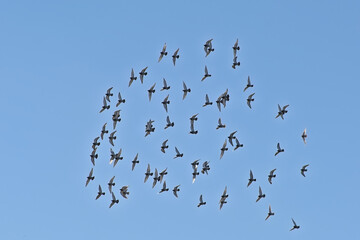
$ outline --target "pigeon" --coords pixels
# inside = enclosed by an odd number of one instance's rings
[[[120,115],[120,111],[122,110],[117,110],[117,112],[116,110],[112,116],[113,124],[113,129],[115,129],[118,121],[119,123],[121,120]]]
[[[98,190],[99,188],[98,193],[95,200],[99,199],[102,195],[105,195],[105,192],[103,192],[101,187],[99,184]]]
[[[201,173],[204,174],[206,173],[208,176],[208,172],[210,169],[209,162],[205,161],[202,166],[202,168]]]
[[[190,121],[194,122],[192,121],[197,121],[198,120],[197,115],[199,114],[195,114],[190,118]]]
[[[134,169],[136,164],[140,162],[136,159],[138,159],[138,153],[137,153],[133,161],[132,162],[132,172]]]
[[[180,185],[176,185],[178,186],[175,186],[173,190],[172,190],[175,197],[178,198],[177,192],[181,190],[179,189]]]
[[[237,39],[233,47],[232,46],[233,50],[234,58],[236,55],[238,50],[240,50],[240,47],[238,45],[238,39]]]
[[[233,69],[236,69],[236,66],[240,66],[240,62],[237,61],[237,56],[234,56],[232,66]]]
[[[154,188],[157,182],[160,181],[160,176],[158,174],[157,168],[155,168],[155,173],[153,179],[154,180],[153,183],[152,188]]]
[[[118,198],[117,200],[113,192],[111,192],[112,194],[112,198],[111,203],[109,207],[110,209],[115,203],[118,204],[119,202]]]
[[[225,141],[221,149],[220,160],[223,156],[225,154],[223,153],[229,149],[227,147],[226,149],[227,142],[226,138]]]
[[[170,102],[168,99],[169,97],[169,93],[164,99],[162,102],[163,106],[167,113],[168,111],[167,105],[171,103]]]
[[[175,66],[176,62],[176,59],[180,58],[179,57],[178,53],[179,51],[179,47],[174,53],[172,56],[172,58],[174,66]]]
[[[140,73],[139,72],[140,76],[141,83],[143,83],[143,79],[145,75],[146,77],[147,73],[146,71],[148,67],[144,67],[146,68],[142,69]]]
[[[102,108],[99,113],[103,112],[105,109],[109,109],[110,107],[110,105],[108,105],[105,97],[103,99],[103,104]]]
[[[91,157],[91,161],[93,165],[94,167],[95,165],[95,159],[99,158],[98,157],[98,153],[97,155],[96,152],[97,148],[95,148],[92,152],[90,156]]]
[[[259,187],[259,193],[258,197],[256,201],[257,203],[261,198],[265,198],[265,194],[263,194],[260,185]]]
[[[178,147],[175,147],[176,155],[174,158],[174,159],[179,157],[183,157],[183,153],[180,153],[177,148]]]
[[[107,123],[105,123],[102,128],[100,136],[101,136],[101,140],[103,140],[104,134],[107,134],[108,133],[108,129],[107,131],[106,128]]]
[[[185,83],[186,82],[183,82],[183,101],[187,95],[188,92],[191,92],[191,90],[189,87],[188,89]]]
[[[232,132],[228,137],[229,141],[229,142],[233,147],[233,143],[232,140],[236,138],[234,135],[235,135],[237,131]]]
[[[248,96],[247,100],[247,104],[251,110],[251,101],[254,101],[253,96],[255,93],[252,93],[252,94]]]
[[[193,171],[194,170],[192,174],[192,183],[194,183],[196,179],[196,176],[200,174],[199,173],[197,170],[197,164],[196,167],[193,167]]]
[[[277,152],[275,154],[276,157],[279,153],[284,152],[284,149],[281,149],[280,144],[279,142],[277,145]]]
[[[154,83],[148,91],[147,89],[148,93],[149,101],[151,101],[152,94],[155,93],[155,88],[154,90],[156,83]]]
[[[202,106],[204,107],[210,105],[212,105],[212,102],[209,101],[209,98],[207,93],[205,97],[206,100],[204,105]]]
[[[248,76],[247,84],[243,91],[245,92],[248,88],[255,86],[253,85],[252,85],[250,80],[250,76]]]
[[[101,137],[96,137],[93,142],[92,147],[93,151],[94,150],[97,148],[95,147],[100,145],[100,143],[98,141],[98,139]]]
[[[150,165],[151,164],[148,164],[147,171],[146,170],[144,182],[145,184],[148,179],[150,175],[151,177],[153,174],[152,172],[151,174]]]
[[[134,70],[132,69],[129,83],[128,87],[130,87],[133,81],[137,79],[138,78],[134,76]]]
[[[252,182],[256,181],[256,179],[254,179],[252,171],[250,169],[250,178],[248,179],[249,181],[247,185],[248,188],[250,186]]]
[[[170,146],[166,145],[168,141],[168,139],[166,140],[162,143],[161,150],[164,154],[165,153],[165,149],[169,147]]]
[[[160,51],[160,55],[158,61],[159,63],[162,59],[164,55],[165,57],[167,55],[166,48],[166,42],[163,47],[161,53]]]
[[[212,48],[212,40],[214,39],[211,39],[207,41],[204,45],[204,50],[206,54],[206,57],[213,51],[215,50]]]
[[[266,216],[265,221],[271,216],[275,215],[274,214],[271,209],[271,207],[269,204],[269,211],[267,217]]]
[[[161,193],[165,191],[168,191],[169,189],[170,188],[166,188],[166,181],[164,181],[163,186],[159,193]]]
[[[160,183],[162,183],[162,181],[164,177],[164,176],[168,174],[167,169],[168,168],[165,169],[159,173],[160,177]]]
[[[166,119],[167,123],[167,125],[163,128],[166,129],[169,127],[173,127],[174,126],[174,122],[171,122],[169,117],[168,115]]]
[[[116,155],[112,149],[113,148],[110,148],[110,152],[111,156],[109,163],[111,165],[116,156]]]
[[[92,168],[88,176],[86,181],[86,185],[84,186],[87,186],[92,179],[93,181],[95,177],[93,175],[93,168]]]
[[[117,139],[116,138],[116,136],[114,136],[116,132],[117,131],[115,131],[111,133],[109,137],[109,141],[112,146],[114,146],[113,140]]]
[[[243,147],[243,143],[242,145],[236,137],[235,136],[236,145],[234,149],[234,151],[238,149],[239,147]]]
[[[220,202],[220,211],[222,208],[224,206],[222,205],[227,203],[226,200],[228,196],[227,191],[227,187],[225,187],[225,189],[222,195],[219,204]]]
[[[304,144],[306,144],[307,133],[306,132],[306,128],[305,128],[301,136],[303,140]]]
[[[203,198],[201,194],[199,200],[200,201],[198,205],[196,206],[199,207],[203,205],[206,205],[206,202],[203,201]]]
[[[197,134],[198,133],[197,129],[195,132],[194,127],[194,122],[192,121],[191,120],[190,131],[189,133],[192,134]]]
[[[287,113],[288,111],[285,109],[290,105],[285,105],[282,109],[278,103],[278,111],[279,109],[278,115],[274,118],[278,118],[280,116],[284,121],[284,119],[283,115]]]
[[[226,126],[224,123],[223,125],[220,117],[218,120],[218,127],[217,125],[216,129],[222,128],[225,128]]]
[[[202,79],[200,80],[203,81],[208,77],[211,77],[211,74],[208,73],[208,70],[206,64],[205,67],[205,71],[204,69],[205,73]]]
[[[154,121],[150,119],[145,126],[146,127],[145,132],[146,132],[145,137],[148,136],[152,131],[153,133],[155,129],[152,124]]]
[[[193,169],[196,170],[198,168],[199,162],[200,159],[199,159],[195,160],[195,161],[191,163]]]
[[[127,195],[129,195],[128,188],[130,186],[123,186],[120,190],[120,192],[121,196],[125,198],[126,200],[127,198],[126,194]]]
[[[113,96],[113,92],[112,94],[111,91],[113,87],[112,87],[108,89],[105,95],[107,101],[110,102],[110,96]]]
[[[114,180],[115,176],[113,176],[110,180],[108,184],[108,188],[110,193],[112,193],[112,187],[115,186]]]
[[[119,152],[116,154],[114,164],[113,166],[114,168],[119,160],[123,160],[123,157],[121,157],[122,149],[120,148]]]
[[[305,177],[306,177],[305,174],[306,171],[307,173],[307,169],[306,168],[310,165],[308,164],[306,165],[304,165],[301,169],[301,174]]]
[[[170,89],[170,86],[168,86],[166,81],[164,77],[163,79],[163,88],[159,91],[168,90]]]
[[[294,220],[293,218],[292,221],[294,225],[290,230],[291,231],[295,229],[299,229],[300,227],[301,226],[297,225],[295,221]]]
[[[271,170],[268,176],[268,180],[271,185],[272,183],[272,178],[275,178],[276,177],[276,173],[274,176],[274,172],[276,171],[276,167],[275,169]]]
[[[118,101],[116,105],[117,108],[121,103],[125,103],[126,101],[126,100],[122,98],[120,91],[118,94]]]

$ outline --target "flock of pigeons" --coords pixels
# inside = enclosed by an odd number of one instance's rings
[[[160,172],[155,168],[153,173],[149,163],[145,173],[144,183],[146,183],[150,176],[153,178],[152,188],[154,188],[158,182],[163,185],[159,193],[170,191],[164,179],[167,174],[167,168]],[[95,138],[92,144],[92,151],[90,157],[91,162],[95,167],[95,161],[98,157],[97,148],[100,144],[99,139],[104,140],[104,136],[110,132],[107,129],[107,123],[105,123],[102,128],[99,136]],[[228,137],[220,149],[220,159],[223,157],[225,152],[228,151],[227,143],[234,147],[235,150],[243,146],[235,135],[238,131],[234,131]],[[113,146],[116,139],[116,124],[121,121],[120,114],[121,110],[117,110],[112,114],[113,130],[109,135],[109,143]],[[110,209],[114,204],[120,203],[113,191],[115,175],[107,183],[109,192],[111,195]],[[216,101],[217,108],[221,113],[221,105],[225,108],[227,102],[230,98],[227,90],[219,96]],[[110,109],[110,99],[113,95],[111,86],[107,91],[103,99],[103,105],[101,108],[100,113],[106,110]],[[110,163],[115,167],[119,160],[123,160],[121,147],[117,154],[110,148]],[[237,40],[232,48],[234,57],[233,59],[232,68],[236,69],[236,66],[240,66],[240,62],[237,61],[237,53],[240,49],[239,45]],[[198,119],[198,113],[190,117],[190,134],[196,134],[199,132],[195,128],[195,123]],[[156,130],[152,123],[155,121],[150,119],[145,126],[145,138]],[[193,184],[200,172],[198,170],[199,160],[195,160],[191,165],[193,170],[192,177]],[[212,38],[204,44],[204,49],[206,57],[215,50],[212,45]],[[228,193],[226,185],[224,191],[220,198],[219,204],[219,208],[222,209],[223,205],[227,203]],[[288,104],[282,107],[278,104],[278,112],[275,118],[281,117],[283,119],[287,112]],[[205,161],[202,165],[201,174],[208,174],[210,169],[209,162]],[[128,190],[129,186],[122,186],[120,189],[120,195],[126,199],[129,194]],[[139,77],[142,84],[149,68],[146,67],[139,72]],[[164,44],[158,60],[160,62],[168,54],[166,50],[167,46]],[[272,185],[272,179],[276,177],[276,168],[271,170],[268,176],[268,182]],[[95,177],[92,168],[86,179],[86,187]],[[186,86],[185,82],[183,82],[183,100],[192,90]],[[162,102],[165,111],[168,112],[168,106],[170,103],[168,94]],[[176,66],[176,60],[179,59],[179,47],[172,56],[173,65]],[[128,86],[130,87],[137,79],[132,68],[130,79]],[[156,82],[148,90],[148,97],[150,102],[155,89]],[[247,187],[249,187],[256,180],[251,169]],[[251,104],[254,100],[253,96],[256,93],[251,93],[247,99],[247,104],[250,109],[252,108]],[[164,128],[174,127],[174,122],[171,121],[169,115],[166,118],[166,124]],[[106,193],[99,184],[96,200]],[[259,192],[256,203],[266,196],[259,185]],[[169,146],[167,145],[168,139],[162,143],[160,150],[165,153]],[[138,152],[132,161],[132,171],[139,162],[138,157]],[[176,185],[172,190],[175,197],[177,197],[180,190],[180,185]],[[116,107],[125,102],[119,91]],[[163,86],[160,91],[169,90],[170,88],[164,77],[163,82]],[[176,146],[174,159],[183,157],[183,155]],[[254,86],[248,77],[244,92],[248,89]],[[214,104],[209,99],[206,93],[204,107]],[[211,76],[208,71],[207,66],[205,66],[204,75],[202,81]],[[207,205],[201,194],[197,206]],[[306,144],[307,133],[305,128],[301,136],[303,140],[304,144]],[[300,169],[300,173],[305,177],[305,173],[309,164],[307,164]],[[217,129],[226,127],[219,117]],[[277,149],[275,156],[284,151],[277,142]],[[269,210],[265,220],[274,215],[269,204]],[[289,231],[300,228],[292,218],[293,227]]]

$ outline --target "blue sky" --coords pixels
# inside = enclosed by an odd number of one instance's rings
[[[2,84],[0,98],[2,113],[0,120],[2,165],[0,176],[2,195],[0,202],[0,221],[3,239],[95,239],[120,236],[126,239],[154,238],[163,239],[217,239],[224,236],[229,239],[262,238],[299,239],[320,238],[333,239],[358,237],[356,216],[360,213],[357,188],[359,163],[357,150],[359,145],[359,56],[360,52],[359,17],[360,4],[355,1],[304,1],[296,3],[285,1],[229,1],[222,3],[215,1],[150,2],[146,1],[75,1],[1,1],[0,6],[0,80]],[[111,114],[116,109],[121,109],[122,121],[118,124],[114,150],[123,149],[124,159],[114,168],[108,164],[110,154],[108,141],[101,142],[94,171],[95,179],[85,188],[86,177],[91,168],[90,156],[92,142],[105,122],[111,125]],[[170,192],[159,194],[160,186],[151,189],[151,182],[143,183],[144,173],[148,163],[160,170],[168,167],[167,183],[171,189],[181,183],[178,200]],[[113,96],[110,110],[99,114],[104,94],[109,87],[113,87],[114,96],[120,91],[127,102],[115,108]],[[209,161],[211,169],[208,176],[200,175],[195,183],[191,183],[191,162],[198,158]],[[234,151],[230,149],[219,161],[220,149],[226,137],[234,130],[245,148]],[[215,106],[202,107],[207,92],[212,102],[228,88],[231,99],[221,114]],[[119,203],[109,210],[110,196],[105,185],[114,174]],[[131,67],[137,73],[146,66],[150,68],[142,86],[138,80],[128,89]],[[166,114],[160,102],[170,93],[169,116],[176,126],[164,131]],[[232,46],[238,37],[241,50],[237,54],[242,66],[232,70]],[[189,116],[199,112],[199,119],[196,123],[197,135],[189,135]],[[205,58],[202,44],[212,37],[215,51]],[[276,119],[277,104],[290,106],[284,120]],[[144,126],[150,118],[154,120],[155,132],[144,139]],[[228,189],[228,202],[220,212],[218,202],[226,185]],[[157,64],[160,50],[166,41],[169,55]],[[182,97],[182,80],[193,90],[183,102]],[[120,197],[119,188],[130,184],[128,201]],[[147,98],[147,89],[156,82],[156,91],[150,103]],[[267,181],[267,175],[272,168],[278,168],[272,186]],[[251,92],[256,92],[252,110],[247,107],[246,99]],[[164,76],[172,88],[167,92],[159,92]],[[259,184],[267,197],[255,204]],[[175,68],[170,56],[179,47],[180,56]],[[250,168],[258,180],[246,188]],[[107,194],[95,202],[98,183]],[[131,173],[131,161],[138,152],[140,163]],[[175,145],[184,153],[183,159],[173,159]],[[308,144],[304,146],[300,136],[305,127],[308,131]],[[167,154],[160,153],[161,142],[169,138]],[[289,232],[292,217],[301,227],[298,231]],[[306,179],[300,175],[300,167],[310,163]],[[200,82],[206,64],[212,77]],[[243,92],[249,74],[255,87]],[[276,215],[264,222],[270,203]],[[277,141],[286,151],[274,157]],[[219,116],[226,125],[225,129],[215,130]],[[201,193],[208,205],[196,208]]]

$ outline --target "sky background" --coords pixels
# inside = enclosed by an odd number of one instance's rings
[[[360,3],[356,1],[302,1],[297,3],[285,1],[170,1],[0,1],[0,104],[2,112],[0,120],[1,174],[0,222],[2,239],[99,239],[119,237],[123,239],[220,239],[264,239],[354,239],[359,238],[357,217],[360,213],[358,184],[360,119],[359,108]],[[85,188],[86,177],[92,167],[89,156],[93,139],[98,136],[104,123],[111,127],[111,116],[115,109],[121,109],[122,121],[118,124],[114,150],[123,149],[124,159],[114,168],[108,164],[110,157],[108,135],[98,148],[99,157],[94,168],[95,179]],[[165,179],[170,189],[181,183],[178,200],[171,191],[157,195],[161,185],[151,189],[152,179],[144,184],[144,173],[148,163],[160,170],[168,167],[168,174]],[[192,185],[190,162],[198,159],[210,161],[209,176],[200,175]],[[220,149],[226,137],[234,130],[244,148],[234,151],[231,147],[219,161]],[[231,99],[221,113],[215,105],[202,108],[207,92],[212,102],[228,88]],[[147,65],[149,69],[143,85],[138,79],[128,88],[131,67],[137,73]],[[166,114],[160,102],[170,93],[169,115],[176,127],[164,130]],[[109,210],[110,196],[106,184],[115,175],[114,191],[120,202]],[[232,70],[232,46],[238,37],[241,50],[237,53],[241,67]],[[113,87],[110,109],[100,114],[103,96],[109,87]],[[196,135],[189,134],[189,117],[199,112],[195,127],[200,132]],[[284,120],[276,119],[277,104],[290,106]],[[150,118],[154,120],[155,132],[144,139],[145,124]],[[228,189],[228,202],[220,212],[218,202],[226,185]],[[203,44],[211,37],[215,51],[205,58]],[[159,52],[166,41],[169,54],[158,64]],[[129,200],[121,198],[119,188],[129,184]],[[182,101],[182,80],[193,91]],[[147,91],[155,81],[157,86],[152,101],[148,102]],[[114,107],[119,90],[127,102],[118,108]],[[253,110],[246,106],[246,97],[255,91]],[[258,180],[246,189],[250,168]],[[271,186],[267,180],[268,172],[277,167],[276,176]],[[255,204],[259,184],[267,197]],[[170,57],[178,47],[180,56],[174,68]],[[289,232],[292,217],[301,226],[300,230]],[[182,159],[173,159],[175,145],[185,154]],[[102,186],[106,195],[95,201],[98,184]],[[160,92],[163,76],[171,87],[169,91]],[[169,138],[167,154],[160,152],[161,142]],[[131,161],[137,153],[140,163],[132,173]],[[212,77],[200,82],[206,64]],[[255,88],[243,91],[249,74]],[[300,167],[310,164],[306,179],[300,175]],[[270,203],[276,215],[264,222]],[[305,127],[308,131],[308,145],[303,144],[301,134]],[[286,151],[274,158],[278,141]],[[225,129],[215,130],[219,116],[226,125]],[[196,208],[201,193],[207,205]]]

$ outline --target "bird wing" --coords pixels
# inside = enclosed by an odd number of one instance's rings
[[[280,113],[282,110],[279,104],[278,103],[278,109]]]
[[[209,101],[209,98],[207,93],[205,99],[206,97],[206,103],[210,102]]]
[[[187,87],[184,81],[183,84],[183,88],[186,92],[187,89]]]
[[[250,109],[251,107],[251,103],[248,98],[247,104],[249,107]]]
[[[250,179],[253,179],[253,174],[251,169],[250,172]]]
[[[270,175],[274,175],[273,174],[276,170],[276,168],[270,171]]]
[[[259,195],[262,195],[262,190],[260,186],[259,187]]]
[[[221,118],[218,119],[218,124],[221,125],[222,125]]]
[[[247,83],[248,81],[248,85],[251,85],[250,76],[248,76]]]
[[[167,123],[167,124],[171,124],[171,122],[169,117],[168,115],[166,119]]]
[[[166,88],[167,88],[167,83],[164,77],[163,80],[163,87]]]
[[[282,110],[284,111],[288,106],[289,108],[289,105],[285,105]]]
[[[280,151],[281,150],[280,143],[277,143],[277,149]]]
[[[223,145],[223,148],[226,148],[227,144],[227,140],[225,138],[225,141]]]

